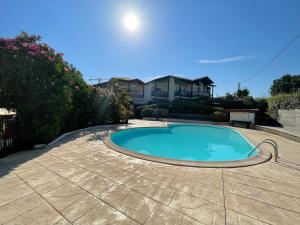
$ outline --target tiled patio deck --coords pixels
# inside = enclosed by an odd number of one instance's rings
[[[281,159],[279,163],[270,162],[250,167],[227,169],[193,168],[173,166],[146,161],[122,155],[106,147],[101,140],[105,128],[92,128],[83,132],[71,135],[48,149],[28,151],[14,154],[0,160],[0,224],[26,224],[30,225],[39,224],[76,224],[80,225],[89,224],[108,224],[112,225],[123,224],[134,225],[138,224],[175,225],[213,224],[217,225],[230,224],[238,225],[267,224],[296,225],[300,223],[300,144],[278,136],[261,131],[239,129],[255,144],[266,138],[271,138],[278,141]],[[158,125],[156,122],[133,120],[130,126]]]

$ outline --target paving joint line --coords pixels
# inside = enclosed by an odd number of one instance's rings
[[[148,197],[143,194],[140,193],[127,187],[123,184],[121,184],[113,180],[110,181],[112,181],[123,187],[139,194],[154,201],[159,204],[161,204],[161,203],[154,199]],[[107,204],[114,209],[119,212],[128,217],[136,222],[138,222],[140,224],[139,222],[123,213],[107,202],[101,199],[94,195],[96,197],[101,201]],[[196,219],[173,208],[168,205],[166,206],[190,218],[199,222],[203,223],[203,222]],[[200,198],[202,200],[207,202],[211,204],[216,204],[204,199]],[[78,166],[85,169],[90,172],[97,174],[97,173],[90,171],[87,169],[78,165],[76,166]],[[76,184],[72,183],[74,182],[68,181],[71,183],[77,186],[81,189],[82,189],[81,187]],[[173,198],[175,195],[177,191],[178,193],[178,190],[174,189],[175,191]],[[83,189],[85,191],[93,195],[93,194]],[[55,157],[59,158],[61,157],[58,157],[54,155]],[[182,192],[186,194],[188,193]],[[60,158],[63,160],[65,159]],[[154,181],[157,183],[159,182]],[[100,175],[100,176],[104,177],[101,175]],[[70,163],[73,164],[75,163]],[[198,196],[193,196],[196,197]],[[47,168],[46,166],[45,168]],[[74,176],[76,176],[75,174]]]
[[[48,205],[60,215],[65,219],[72,224],[69,220],[62,215],[56,208],[49,203],[48,202],[44,197],[40,194],[32,187],[24,180],[16,174],[15,175],[20,179],[34,192],[43,199],[44,202]]]
[[[259,177],[257,177],[250,175],[244,174],[239,172],[233,171],[227,168],[225,171],[225,172],[229,171],[229,172],[238,174],[244,176],[246,176],[258,179],[272,182],[276,183],[285,184],[285,185],[287,184],[279,181],[268,179],[263,178]],[[298,184],[294,183],[291,184],[293,185],[299,185],[300,181]]]
[[[223,204],[225,216],[225,225],[227,224],[227,214],[226,205],[225,192],[224,177],[223,172],[223,168],[222,171],[222,177],[223,191],[222,189],[223,193]]]
[[[234,183],[247,186],[250,187],[262,190],[270,192],[277,194],[279,194],[295,198],[298,198],[300,201],[300,195],[298,196],[291,195],[284,193],[272,190],[267,189],[260,187],[250,185],[247,183],[234,182],[230,182],[229,180],[229,183]],[[224,191],[229,192],[234,194],[235,193],[226,190]]]
[[[81,190],[90,194],[94,196],[102,202],[108,205],[115,210],[127,217],[139,223],[139,222],[127,215],[120,211],[116,208],[112,206],[112,205],[101,199],[96,195],[95,195],[92,193],[84,189],[78,185],[79,184],[74,183],[58,174],[46,167],[45,168],[47,169],[55,174],[60,177],[66,180],[72,184],[76,186],[81,189]],[[72,205],[74,203],[71,203],[71,204],[64,208],[64,209]],[[87,170],[88,171],[98,175],[100,175],[91,171]],[[84,215],[91,210],[90,208]],[[77,219],[77,220],[83,216],[82,214],[82,216]],[[112,181],[115,183],[116,183],[118,182]],[[77,176],[75,175],[71,177]],[[41,166],[45,167],[43,165]],[[82,196],[81,200],[83,198]],[[69,219],[68,222],[70,222]],[[64,218],[66,219],[65,216]],[[59,156],[58,158],[60,158]],[[85,167],[84,169],[86,169]]]

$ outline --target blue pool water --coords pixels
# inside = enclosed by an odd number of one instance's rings
[[[233,129],[223,127],[207,125],[174,124],[172,124],[165,128],[137,128],[125,130],[114,133],[111,137],[112,142],[130,151],[149,155],[164,158],[180,160],[207,161],[217,161],[240,160],[248,158],[248,154],[254,146],[249,142],[238,132]],[[255,152],[252,156],[256,154]]]

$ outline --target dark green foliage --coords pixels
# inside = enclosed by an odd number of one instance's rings
[[[17,110],[16,124],[17,144],[22,147],[29,147],[37,143],[47,143],[55,138],[63,131],[68,131],[84,127],[90,124],[93,120],[93,107],[89,107],[93,96],[93,89],[85,83],[80,72],[75,68],[64,61],[61,54],[55,52],[52,48],[45,44],[40,42],[40,37],[22,33],[14,39],[0,39],[0,107]]]
[[[283,94],[279,95],[273,96],[268,99],[269,109],[269,115],[273,118],[277,120],[279,116],[278,113],[278,109],[290,110],[293,109],[300,109],[300,94]]]
[[[242,98],[247,97],[249,96],[250,92],[247,88],[243,88],[245,89],[241,89],[237,90],[236,94],[235,94],[238,98]]]
[[[260,109],[258,110],[262,113],[266,113],[268,110],[268,100],[265,98],[256,98],[255,101],[255,108]]]
[[[291,75],[287,74],[278,79],[274,80],[272,85],[271,88],[271,95],[273,96],[279,94],[288,94],[295,93],[300,91],[300,75]]]
[[[133,111],[133,106],[132,101],[128,93],[126,92],[115,89],[114,92],[113,96],[112,94],[111,111],[111,119],[112,123],[128,123],[129,118],[134,114]]]
[[[204,101],[200,101],[197,99],[195,100],[175,100],[172,104],[172,111],[173,113],[188,114],[205,114],[207,115],[211,114],[216,110],[209,100]]]
[[[140,107],[141,111],[140,115],[142,116],[140,117],[162,117],[164,118],[169,116],[169,110],[166,108],[161,107],[157,104],[150,104],[152,105],[147,105]]]
[[[227,114],[225,112],[221,111],[216,111],[212,114],[213,116],[213,120],[217,122],[221,122],[228,121]]]
[[[224,100],[231,101],[235,100],[235,96],[230,93],[227,92],[223,98]]]
[[[91,99],[89,107],[91,108],[92,114],[93,115],[92,120],[93,121],[92,124],[96,124],[97,125],[101,124],[105,124],[109,123],[110,119],[110,113],[111,95],[112,93],[108,90],[102,90],[97,88],[93,90]]]
[[[141,117],[155,117],[156,114],[157,116],[158,105],[156,104],[150,104],[152,105],[147,105],[140,107],[141,111],[140,113]]]

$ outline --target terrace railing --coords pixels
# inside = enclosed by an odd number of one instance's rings
[[[0,139],[0,151],[4,149],[13,148],[13,139],[11,138],[7,139]]]

